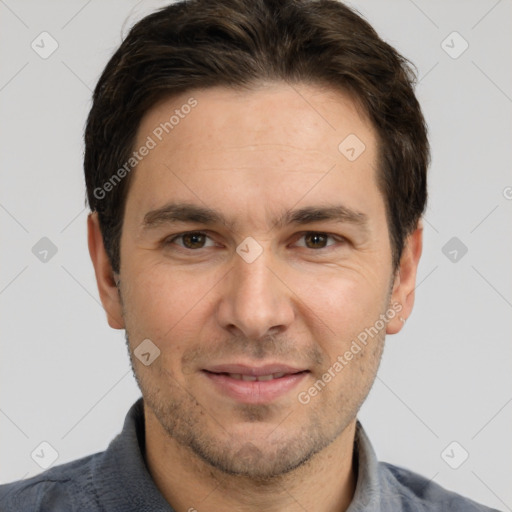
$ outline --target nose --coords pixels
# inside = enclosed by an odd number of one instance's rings
[[[272,268],[267,249],[254,262],[248,263],[236,254],[233,269],[226,276],[217,310],[217,318],[221,327],[236,335],[242,334],[249,339],[260,339],[265,336],[277,334],[287,329],[293,321],[295,315],[292,298],[293,294],[277,271]]]

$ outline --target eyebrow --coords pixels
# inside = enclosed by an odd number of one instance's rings
[[[222,213],[210,208],[191,203],[177,202],[172,202],[146,213],[141,224],[142,231],[146,232],[166,225],[177,223],[196,223],[209,226],[218,225],[223,225],[229,229],[234,230],[236,223],[228,220]],[[321,221],[327,221],[354,225],[366,231],[368,226],[368,218],[366,214],[352,209],[340,204],[335,205],[309,206],[293,210],[287,210],[272,222],[272,229],[281,228],[287,225],[305,225]]]

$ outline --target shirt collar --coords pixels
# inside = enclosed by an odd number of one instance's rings
[[[357,512],[361,511],[370,512],[376,512],[381,510],[381,485],[379,468],[379,464],[376,455],[368,437],[359,421],[357,420],[354,444],[354,464],[356,465],[357,477],[356,487],[353,499],[346,512]]]
[[[144,407],[142,397],[132,405],[126,416],[122,432],[112,441],[93,473],[95,487],[99,490],[98,499],[105,510],[117,510],[125,512],[174,512],[156,486],[147,468],[144,457],[145,449]]]

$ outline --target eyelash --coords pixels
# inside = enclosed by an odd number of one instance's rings
[[[300,232],[301,237],[297,239],[297,241],[301,239],[307,235],[322,235],[334,240],[340,243],[346,243],[347,239],[339,235],[333,235],[325,232],[315,231]],[[173,244],[174,241],[183,237],[186,235],[193,235],[195,234],[204,236],[211,239],[206,232],[200,231],[188,231],[171,237],[163,241],[163,245],[166,246]],[[332,244],[316,249],[305,247],[301,247],[315,252],[318,252],[322,250],[327,250],[333,247],[336,244]],[[177,245],[183,250],[192,252],[207,248],[209,247],[201,247],[197,249],[191,249],[183,246]]]

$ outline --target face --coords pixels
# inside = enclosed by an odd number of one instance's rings
[[[120,303],[116,306],[114,297],[106,306],[113,326],[126,328],[133,368],[145,401],[148,419],[172,440],[221,471],[262,478],[283,474],[311,459],[313,455],[332,443],[351,425],[375,378],[389,321],[398,314],[395,304],[400,288],[392,272],[390,243],[383,196],[377,186],[376,133],[348,96],[334,90],[277,83],[242,92],[221,88],[193,91],[161,102],[146,114],[139,128],[135,147],[153,146],[136,166],[128,194],[121,240]],[[146,366],[133,353],[146,339],[145,351]],[[173,127],[166,132],[161,126],[174,114]],[[119,306],[119,321],[112,320]]]

